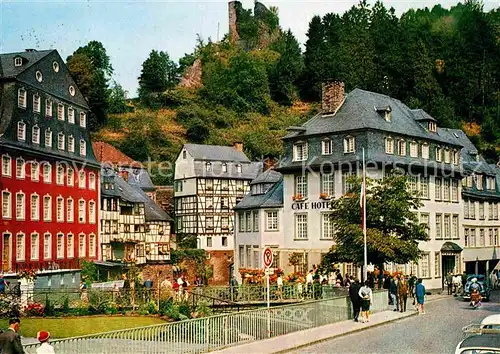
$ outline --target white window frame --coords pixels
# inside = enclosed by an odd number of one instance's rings
[[[52,183],[52,167],[50,163],[46,162],[43,165],[42,169],[43,177],[43,182],[48,184]]]
[[[5,219],[12,219],[12,193],[8,190],[2,190],[2,218]]]
[[[242,172],[242,166],[241,164],[237,164],[236,167],[236,172],[239,174],[243,173]]]
[[[47,99],[45,101],[45,116],[48,117],[52,117],[53,112],[53,108],[52,101],[53,100]]]
[[[92,233],[92,234],[89,235],[89,257],[96,257],[96,235]]]
[[[308,214],[304,213],[298,213],[294,215],[295,219],[294,221],[295,229],[295,239],[298,240],[307,240],[308,238]]]
[[[78,202],[78,223],[83,224],[85,224],[86,220],[86,202],[84,199],[80,199]]]
[[[334,221],[332,217],[331,218],[332,213],[321,213],[321,239],[332,240],[334,237],[335,232],[334,227]]]
[[[23,88],[19,88],[18,91],[18,107],[25,109],[26,109],[27,103],[27,91]]]
[[[75,111],[73,107],[71,106],[69,106],[68,109],[68,122],[72,124],[76,123],[75,122]]]
[[[320,177],[321,189],[321,194],[326,195],[329,197],[334,197],[335,193],[335,174],[332,170],[332,172],[328,174],[324,173],[321,173]]]
[[[32,128],[32,143],[36,144],[40,144],[40,130],[39,126],[35,124]]]
[[[419,144],[417,142],[413,141],[411,141],[410,144],[410,157],[418,157],[418,150]]]
[[[67,254],[67,258],[74,258],[74,236],[72,233],[68,233],[67,235],[66,244]]]
[[[385,152],[388,154],[394,154],[394,139],[390,136],[385,138]]]
[[[457,150],[453,150],[453,164],[458,165],[459,165],[460,157],[460,152]]]
[[[398,139],[397,142],[397,154],[400,156],[406,156],[406,140],[404,139]]]
[[[431,277],[430,268],[430,253],[428,252],[424,252],[426,253],[423,253],[419,261],[418,267],[419,275],[420,278],[429,278]],[[424,264],[426,265],[424,268]]]
[[[18,141],[26,141],[26,123],[22,122],[24,121],[19,121],[17,125],[17,137]]]
[[[31,180],[34,181],[39,181],[40,177],[40,166],[39,162],[35,161],[31,161],[30,166],[30,172]]]
[[[80,156],[86,156],[86,141],[84,139],[80,139],[80,149],[79,147],[80,152]]]
[[[321,141],[322,151],[322,155],[331,155],[333,152],[332,144],[332,140],[330,139],[324,139]]]
[[[80,127],[85,128],[86,128],[86,113],[84,112],[80,112],[80,118],[79,123]]]
[[[442,147],[438,146],[437,145],[435,149],[436,153],[436,160],[437,162],[441,162],[442,160],[443,155],[442,152]]]
[[[65,135],[62,133],[58,133],[58,142],[57,147],[58,145],[58,150],[62,150],[61,151],[65,150]]]
[[[16,160],[16,179],[19,179],[24,180],[26,176],[26,165],[25,161],[22,157],[18,157]]]
[[[16,260],[19,261],[25,261],[26,257],[26,249],[25,245],[26,239],[25,234],[22,232],[18,232],[16,235]]]
[[[95,224],[96,222],[96,204],[94,200],[90,200],[88,204],[88,213],[89,223],[91,224]]]
[[[50,128],[47,128],[45,131],[45,147],[52,147],[52,132]]]
[[[59,222],[64,222],[64,218],[66,211],[64,204],[64,199],[63,197],[59,195],[56,199],[56,221]]]
[[[30,251],[31,255],[30,256],[31,260],[38,260],[39,258],[39,248],[40,236],[37,232],[33,232],[30,236]],[[33,241],[37,240],[36,241],[36,242]]]
[[[74,202],[73,198],[69,197],[66,202],[66,221],[69,222],[74,222]]]
[[[279,231],[279,214],[278,210],[266,210],[266,231]]]
[[[20,57],[15,57],[14,60],[14,65],[15,67],[19,67],[22,66],[22,58]]]
[[[74,186],[74,169],[72,167],[68,166],[67,170],[66,181],[67,186]]]
[[[62,103],[58,103],[57,108],[57,116],[58,120],[63,121],[65,120],[65,112],[64,105]]]
[[[63,259],[64,257],[65,244],[64,235],[62,232],[58,232],[56,235],[56,255],[57,259]]]
[[[38,194],[37,193],[33,193],[30,197],[30,219],[33,221],[39,221],[40,219],[40,198]]]
[[[95,190],[96,188],[96,177],[95,173],[91,172],[89,174],[89,189],[91,190]]]
[[[303,199],[308,197],[308,175],[306,174],[304,175],[295,175],[295,181],[294,179],[295,189],[295,196],[299,196],[300,195]]]
[[[6,154],[3,154],[2,157],[2,176],[7,177],[12,177],[12,160],[10,156]]]
[[[48,194],[44,196],[42,201],[43,203],[43,219],[45,222],[49,222],[52,221],[52,197]],[[48,205],[47,203],[48,200]]]
[[[64,165],[61,163],[56,163],[56,184],[59,185],[64,185],[65,174],[64,171]]]
[[[294,143],[293,148],[293,161],[299,162],[302,161],[306,161],[308,158],[308,143],[306,142],[300,141],[302,142],[298,142]]]
[[[34,94],[33,97],[33,112],[38,113],[42,112],[41,111],[41,99],[39,95],[38,94]]]
[[[344,139],[344,153],[354,153],[356,149],[355,146],[355,137],[351,136],[346,136]]]
[[[44,237],[43,241],[44,247],[44,259],[47,260],[52,258],[52,234],[48,232],[46,232],[45,234],[44,232]]]
[[[23,221],[26,219],[26,201],[25,194],[21,191],[20,191],[16,193],[16,220]]]
[[[429,159],[429,144],[427,143],[423,143],[421,147],[422,151],[422,158],[425,159]]]
[[[68,150],[69,152],[73,152],[74,154],[75,148],[75,140],[73,136],[71,135],[69,135],[68,138]]]
[[[83,170],[79,170],[78,175],[78,185],[80,189],[85,189],[86,185],[86,177],[85,170],[81,169]]]
[[[451,153],[449,148],[447,146],[444,150],[444,162],[446,163],[450,163],[451,161]]]

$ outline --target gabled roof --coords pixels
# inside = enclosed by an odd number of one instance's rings
[[[468,137],[462,130],[458,129],[442,129],[447,131],[455,137],[456,137],[459,142],[463,146],[461,150],[461,156],[464,169],[470,173],[474,172],[479,173],[484,173],[492,176],[496,176],[496,171],[495,166],[490,166],[482,156],[478,154],[478,151],[472,142]]]
[[[106,164],[114,166],[144,168],[144,167],[141,163],[134,160],[120,151],[120,150],[108,143],[100,141],[95,141],[92,143],[92,147],[97,160],[102,164]]]
[[[278,172],[273,169],[269,169],[264,172],[258,175],[250,184],[252,185],[256,184],[269,183],[276,183],[280,181],[282,177],[282,174]]]
[[[26,70],[34,64],[55,50],[43,50],[41,51],[29,51],[12,53],[0,54],[0,78],[14,78]],[[23,60],[23,66],[14,66],[14,58],[21,57]]]
[[[106,167],[102,167],[101,170],[102,180],[102,184],[106,183],[110,183],[114,185],[114,189],[109,189],[101,188],[101,192],[103,196],[119,197],[124,200],[137,203],[144,202],[142,195],[134,188],[125,181],[111,168]]]
[[[127,172],[128,176],[127,182],[131,185],[139,188],[145,191],[152,191],[157,190],[153,183],[147,170],[143,168],[120,167],[119,170],[121,172]]]
[[[144,191],[137,187],[133,187],[137,193],[141,195],[144,201],[145,207],[145,221],[172,221],[172,218],[145,193]]]
[[[450,139],[449,135],[439,130],[435,133],[428,132],[417,120],[428,116],[426,112],[412,110],[400,101],[389,96],[359,89],[355,89],[346,95],[344,102],[335,114],[318,114],[302,125],[307,130],[301,133],[295,130],[288,133],[283,139],[296,139],[302,136],[319,135],[333,133],[347,132],[355,130],[370,129],[384,131],[395,134],[417,138],[422,138],[456,146],[457,142],[455,139]],[[391,120],[387,122],[381,113],[377,112],[376,107],[383,107],[390,108],[391,114]]]
[[[422,109],[412,109],[411,111],[416,121],[432,121],[437,122],[437,120],[431,116],[426,112]]]
[[[264,194],[254,195],[250,193],[245,196],[236,206],[233,210],[240,210],[262,208],[278,208],[283,206],[283,183],[282,179],[277,183]]]
[[[238,151],[234,148],[230,146],[207,145],[195,144],[184,144],[183,148],[187,150],[192,157],[196,160],[211,161],[222,161],[245,162],[250,162],[247,156],[242,152]]]
[[[227,172],[222,172],[222,163],[211,163],[211,171],[206,171],[206,162],[200,161],[194,161],[194,172],[196,177],[203,178],[237,179],[247,180],[251,180],[255,179],[262,170],[264,164],[260,162],[234,163],[227,163]],[[238,173],[236,165],[241,165],[241,173]]]

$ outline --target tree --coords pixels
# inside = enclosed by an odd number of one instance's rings
[[[382,180],[375,180],[367,179],[366,212],[368,262],[377,265],[382,269],[384,263],[389,262],[404,264],[412,261],[417,262],[421,254],[418,248],[418,242],[428,240],[426,228],[423,224],[419,224],[417,215],[413,212],[423,205],[418,197],[410,192],[407,183],[407,177],[394,174]],[[332,247],[324,259],[324,265],[340,262],[352,262],[358,265],[363,265],[364,236],[361,228],[360,187],[360,181],[356,180],[352,182],[353,187],[349,193],[332,202],[332,216],[334,227],[336,231],[334,238],[336,245]]]
[[[97,41],[91,41],[85,47],[80,47],[71,55],[67,59],[67,65],[73,78],[89,104],[91,112],[88,121],[89,130],[93,131],[106,123],[106,114],[108,106],[109,94],[108,84],[109,78],[113,71],[110,60],[102,43]]]
[[[287,32],[283,33],[277,41],[271,45],[271,49],[279,53],[280,55],[279,59],[273,64],[269,70],[269,82],[271,98],[278,103],[285,105],[291,105],[295,94],[295,84],[303,69],[303,64],[300,47],[300,46],[290,29]]]
[[[326,79],[325,74],[327,51],[327,47],[325,41],[324,27],[320,16],[314,16],[310,22],[307,34],[308,38],[305,45],[304,61],[305,67],[302,82],[302,91],[304,98],[311,100],[318,100],[321,96],[321,83]]]
[[[126,92],[120,84],[113,80],[113,85],[110,90],[108,110],[108,113],[112,113],[116,114],[123,113],[127,112],[129,110],[126,101]]]
[[[177,65],[170,58],[167,52],[152,50],[148,58],[143,62],[141,74],[139,78],[139,97],[142,101],[147,103],[152,94],[159,94],[170,88],[173,88],[177,83]]]

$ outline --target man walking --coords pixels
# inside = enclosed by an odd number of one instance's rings
[[[359,291],[361,287],[359,283],[358,279],[354,279],[354,280],[350,287],[349,288],[349,295],[353,310],[353,318],[355,322],[358,322],[361,306],[361,300],[362,300],[359,295]]]
[[[394,307],[393,311],[399,311],[398,293],[397,288],[397,284],[393,276],[390,280],[389,292],[391,296]]]
[[[403,275],[401,275],[399,280],[398,283],[397,288],[399,303],[399,308],[400,312],[406,312],[406,308],[408,293],[408,289],[407,282]]]
[[[446,279],[446,283],[448,291],[448,295],[452,295],[453,287],[453,276],[451,272],[451,271],[447,273]]]
[[[22,346],[21,342],[21,338],[18,333],[20,328],[20,322],[19,318],[13,318],[9,320],[9,328],[4,332],[0,336],[0,348],[2,354],[23,354],[25,353]]]

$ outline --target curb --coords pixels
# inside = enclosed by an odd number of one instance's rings
[[[312,341],[306,344],[301,345],[290,348],[283,349],[279,351],[273,352],[276,354],[288,353],[292,349],[298,349],[321,343],[327,341],[347,335],[356,333],[373,328],[374,328],[393,322],[408,318],[414,316],[418,314],[416,311],[415,313],[411,313],[403,317],[392,319],[382,322],[376,323],[372,325],[351,330],[343,333],[333,334],[331,336]]]

